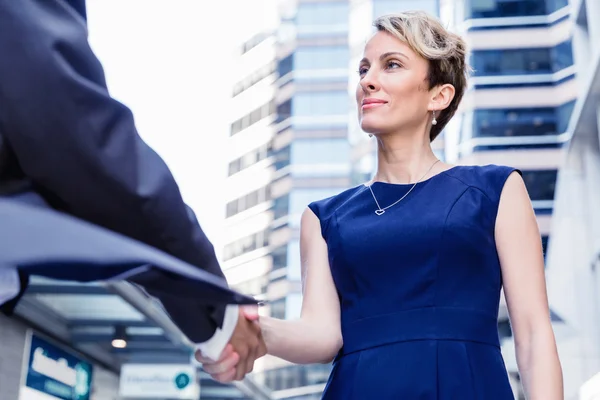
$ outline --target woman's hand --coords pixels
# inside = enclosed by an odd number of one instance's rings
[[[224,383],[230,382],[234,380],[242,380],[246,374],[252,371],[255,361],[266,354],[266,347],[262,335],[259,331],[258,338],[258,346],[254,345],[249,347],[258,349],[250,354],[241,354],[236,348],[245,349],[250,346],[243,346],[246,343],[237,343],[234,335],[221,354],[219,360],[212,360],[202,355],[200,351],[196,352],[195,357],[198,362],[202,363],[204,370],[215,380]],[[245,318],[249,322],[256,325],[259,329],[258,322],[259,317],[257,307],[253,306],[240,306],[240,318]]]

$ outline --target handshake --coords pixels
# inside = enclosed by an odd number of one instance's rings
[[[267,354],[267,349],[258,320],[258,306],[239,306],[239,314],[237,324],[229,342],[222,352],[218,360],[213,360],[204,356],[199,350],[195,352],[195,357],[198,362],[202,363],[204,370],[214,379],[222,383],[227,383],[236,380],[242,380],[246,374],[252,372],[255,360]]]

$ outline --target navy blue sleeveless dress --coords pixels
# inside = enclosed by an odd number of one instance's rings
[[[327,243],[331,270],[340,300],[343,347],[336,359],[323,396],[327,400],[514,400],[500,348],[497,321],[502,280],[494,233],[500,195],[507,178],[515,169],[492,165],[487,166],[458,166],[420,182],[406,198],[380,216],[374,214],[377,207],[367,185],[362,185],[308,205],[320,220],[322,234]],[[413,186],[375,182],[372,188],[382,208],[401,198]]]

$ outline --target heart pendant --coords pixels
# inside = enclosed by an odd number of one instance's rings
[[[380,209],[376,210],[375,211],[375,212],[378,216],[382,215],[385,211],[386,210]]]

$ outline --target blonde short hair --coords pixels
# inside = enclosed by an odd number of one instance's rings
[[[429,89],[445,84],[452,84],[455,89],[455,95],[449,106],[437,116],[437,124],[432,126],[429,139],[433,141],[439,134],[455,113],[465,92],[470,69],[466,61],[467,50],[465,41],[458,35],[448,31],[437,19],[422,11],[408,11],[383,16],[376,19],[373,25],[381,32],[387,32],[406,44],[414,51],[429,62],[429,69],[427,78]]]

